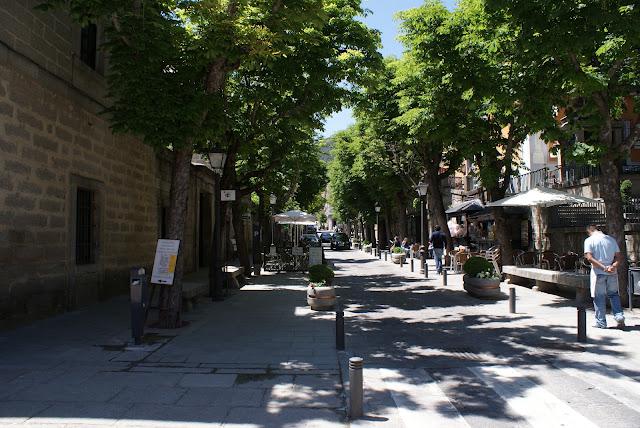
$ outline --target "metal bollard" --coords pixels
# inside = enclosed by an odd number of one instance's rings
[[[442,284],[443,286],[447,286],[447,270],[444,270],[443,268],[442,275]]]
[[[586,310],[584,306],[582,306],[577,308],[577,322],[578,326],[577,337],[578,342],[587,342],[586,323]]]
[[[516,292],[515,287],[509,287],[509,312],[513,314],[517,313],[516,312]]]
[[[378,254],[378,259],[381,259],[382,250],[381,252],[379,249]]]
[[[341,307],[336,310],[336,350],[345,350],[345,341],[344,318],[344,312]]]
[[[425,278],[429,278],[428,267],[428,262],[425,261],[424,266],[424,274]]]
[[[424,273],[423,272],[425,265],[425,259],[423,255],[421,255],[420,258],[420,273]]]
[[[359,357],[353,357],[349,359],[350,404],[350,417],[353,419],[363,416],[363,359]]]
[[[384,260],[387,261],[388,251],[385,251],[384,254]]]
[[[402,269],[404,262],[405,258],[404,257],[400,257],[400,266]]]
[[[414,272],[414,260],[412,257],[410,260],[410,271],[413,272]]]

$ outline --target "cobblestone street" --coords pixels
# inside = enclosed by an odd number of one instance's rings
[[[347,351],[335,352],[334,312],[311,312],[305,304],[305,279],[298,275],[263,275],[224,302],[202,302],[186,316],[192,323],[179,331],[151,330],[144,348],[127,350],[123,345],[129,340],[127,299],[121,298],[4,333],[0,337],[0,425],[59,426],[168,426],[309,427],[403,427],[442,426],[501,427],[524,426],[602,426],[637,427],[640,420],[640,397],[637,317],[630,315],[627,331],[589,329],[589,343],[576,344],[575,309],[571,300],[518,287],[518,313],[510,316],[506,300],[491,301],[474,299],[461,290],[461,275],[449,275],[446,288],[432,270],[427,281],[417,272],[373,258],[358,251],[326,252],[337,271],[336,283],[346,316]],[[351,422],[347,420],[348,357],[363,356],[365,363],[365,418]]]

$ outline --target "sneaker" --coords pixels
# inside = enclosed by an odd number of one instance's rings
[[[624,318],[622,318],[617,320],[616,319],[617,324],[617,328],[620,329],[626,328],[625,327],[625,322]]]
[[[605,324],[604,326],[599,324],[596,324],[591,327],[601,329],[607,329],[607,327]]]

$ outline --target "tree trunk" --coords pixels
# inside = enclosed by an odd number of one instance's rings
[[[236,244],[238,251],[238,256],[240,264],[244,269],[245,275],[250,276],[252,271],[252,266],[248,243],[246,237],[245,223],[243,217],[244,211],[242,201],[239,199],[232,203],[232,221],[235,234]]]
[[[495,235],[500,244],[501,256],[501,261],[503,265],[509,265],[513,264],[513,249],[511,243],[511,237],[510,235],[506,216],[502,207],[497,207],[492,209],[492,213],[495,221]]]
[[[407,223],[406,204],[403,195],[403,191],[398,191],[395,196],[396,204],[396,211],[398,218],[398,235],[402,241],[407,235],[407,229],[408,231]]]
[[[625,222],[623,212],[623,205],[620,190],[620,181],[618,165],[615,161],[607,157],[601,161],[601,174],[600,178],[601,194],[605,203],[608,234],[615,238],[623,255],[623,259],[618,268],[618,276],[620,296],[624,306],[628,304],[628,295],[627,291],[628,279],[628,273],[627,252],[625,236]]]
[[[429,208],[433,217],[432,218],[433,226],[440,225],[442,232],[446,235],[447,241],[447,249],[450,250],[453,248],[453,241],[448,227],[446,215],[440,183],[441,181],[437,171],[427,171],[426,177],[425,177],[428,187]],[[429,234],[425,234],[428,238]]]
[[[389,241],[393,238],[391,235],[391,226],[390,217],[387,213],[384,217],[385,231],[385,239],[384,243],[386,248],[389,244]]]
[[[168,226],[168,239],[180,240],[180,247],[175,268],[174,281],[172,286],[166,286],[161,289],[159,325],[160,328],[177,328],[181,326],[182,284],[184,269],[184,259],[183,255],[184,245],[184,233],[188,199],[192,153],[192,147],[190,143],[185,147],[174,151],[174,161],[173,165],[170,195],[170,204]]]

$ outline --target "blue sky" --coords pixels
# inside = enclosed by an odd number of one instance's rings
[[[381,37],[383,46],[381,51],[384,56],[394,55],[398,57],[402,55],[403,47],[397,39],[399,32],[399,23],[393,18],[397,12],[419,6],[423,4],[423,0],[362,0],[363,7],[373,12],[363,20],[371,27],[381,31]],[[328,118],[325,125],[325,131],[321,134],[328,137],[338,131],[345,129],[354,122],[351,111],[346,109]],[[455,6],[455,0],[444,0],[443,2],[450,10]]]

